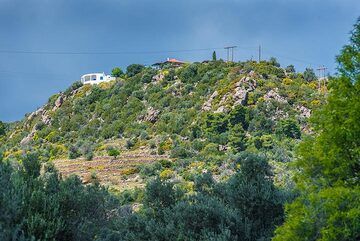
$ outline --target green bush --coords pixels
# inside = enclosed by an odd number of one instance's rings
[[[115,159],[120,155],[120,151],[117,149],[113,147],[109,147],[107,150],[107,154],[110,156],[115,158]]]
[[[129,65],[126,69],[126,73],[128,77],[132,77],[141,72],[145,67],[143,65],[137,64],[133,64]]]
[[[115,77],[122,77],[124,73],[123,72],[121,69],[122,68],[116,67],[112,69],[112,76]]]

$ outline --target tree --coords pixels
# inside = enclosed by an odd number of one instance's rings
[[[197,64],[192,64],[186,67],[187,68],[182,69],[182,71],[180,75],[181,80],[184,82],[191,83],[195,82],[195,77],[197,76],[198,72],[198,68]]]
[[[240,167],[236,174],[231,177],[226,184],[218,186],[218,195],[224,197],[225,203],[231,207],[236,209],[241,224],[237,228],[237,233],[242,240],[269,240],[272,235],[273,231],[277,225],[281,224],[284,212],[283,205],[288,197],[285,193],[279,190],[272,182],[273,174],[270,166],[264,157],[245,152],[237,156],[236,161]]]
[[[216,51],[213,51],[212,56],[212,60],[215,61],[217,60]]]
[[[237,124],[229,129],[229,143],[235,152],[239,152],[245,150],[246,146],[246,137],[245,132],[241,124]]]
[[[5,125],[1,120],[0,123],[0,136],[7,134],[6,133],[6,129]]]
[[[274,66],[276,67],[280,67],[280,65],[275,57],[271,57],[269,60],[269,63]]]
[[[287,73],[295,73],[296,72],[295,69],[294,65],[290,65],[285,68],[285,69]]]
[[[119,77],[123,76],[124,73],[123,72],[121,69],[122,68],[116,67],[112,69],[112,76],[115,77]]]
[[[315,74],[313,69],[311,68],[306,68],[303,74],[304,78],[305,81],[310,82],[316,80],[317,78]]]
[[[68,96],[69,95],[75,90],[76,90],[83,86],[83,83],[81,81],[78,81],[74,82],[69,88],[68,87],[64,93],[64,95]]]
[[[241,105],[236,105],[231,111],[228,116],[229,125],[232,126],[239,124],[245,129],[247,129],[249,124],[249,112],[247,108]]]
[[[330,89],[326,104],[313,114],[313,127],[317,134],[315,137],[306,139],[300,146],[298,153],[299,157],[296,164],[298,171],[295,180],[299,195],[294,202],[287,206],[286,222],[276,230],[275,241],[290,240],[360,240],[360,208],[358,204],[360,200],[360,138],[360,66],[358,61],[360,54],[360,24],[359,19],[352,34],[350,44],[345,46],[337,59],[339,63],[340,76],[331,80],[329,84]]]
[[[153,209],[153,210],[161,212],[161,209],[163,209],[171,206],[175,204],[177,198],[180,193],[179,193],[175,190],[174,185],[170,182],[166,181],[162,181],[162,180],[158,178],[154,180],[149,182],[146,186],[146,188],[144,198],[144,205],[147,205],[145,206]]]
[[[142,75],[144,76],[141,77],[141,81],[144,83],[150,83],[152,81],[152,77],[153,77],[150,73],[146,73]]]
[[[360,56],[359,52],[360,46],[360,17],[359,17],[356,24],[355,23],[354,28],[351,34],[350,40],[349,44],[344,46],[340,55],[336,57],[339,64],[338,69],[343,76],[345,76],[350,79],[353,83],[357,81],[359,81],[360,71]]]
[[[299,139],[301,135],[301,133],[300,128],[295,120],[290,119],[287,119],[279,121],[278,126],[276,132],[280,135],[284,135],[291,138]]]
[[[128,66],[126,70],[126,73],[128,77],[132,77],[141,72],[141,71],[146,67],[140,64],[132,64]]]
[[[105,231],[107,226],[112,218],[109,218],[108,212],[118,213],[119,202],[104,188],[97,184],[83,185],[79,177],[73,176],[63,180],[52,164],[41,165],[36,154],[32,153],[33,154],[22,157],[22,165],[18,162],[11,163],[7,161],[0,161],[0,240],[57,240],[61,241],[70,240],[92,240],[101,233]]]

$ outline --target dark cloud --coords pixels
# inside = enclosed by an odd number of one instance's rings
[[[87,0],[67,1],[35,0],[31,1],[9,0],[0,0],[0,50],[67,51],[149,51],[190,49],[220,47],[230,44],[234,44],[239,46],[236,52],[236,59],[248,59],[256,56],[256,45],[261,44],[264,49],[264,57],[277,56],[282,65],[293,64],[300,70],[310,65],[325,64],[333,73],[335,68],[334,57],[348,38],[348,34],[360,11],[358,0],[333,0],[325,1],[275,0],[236,1],[232,0],[185,0],[181,1],[167,0],[154,1],[150,0],[109,0],[103,1]],[[27,113],[44,104],[49,96],[67,87],[81,75],[88,72],[101,71],[109,72],[115,66],[125,67],[132,63],[150,64],[168,57],[175,57],[191,61],[202,60],[211,57],[211,51],[175,53],[104,55],[50,55],[10,54],[0,53],[0,119],[7,121],[17,120]],[[218,50],[218,56],[224,57],[225,52]]]

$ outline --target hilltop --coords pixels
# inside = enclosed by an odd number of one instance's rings
[[[338,72],[334,77],[317,79],[312,69],[297,73],[292,65],[282,68],[274,57],[267,61],[226,62],[217,60],[215,51],[212,62],[186,63],[173,59],[148,67],[137,64],[128,65],[125,74],[118,66],[113,69],[112,76],[101,73],[87,74],[64,91],[51,96],[43,106],[14,123],[0,123],[0,240],[59,240],[130,241],[187,240],[192,241],[239,240],[243,241],[324,240],[360,240],[360,53],[360,17],[354,26],[349,42],[336,58]]]
[[[26,115],[24,119],[11,125],[6,134],[1,140],[5,158],[16,158],[29,151],[36,150],[43,161],[51,160],[65,173],[74,173],[81,174],[83,178],[93,172],[100,174],[105,184],[115,185],[119,183],[109,181],[109,175],[142,183],[149,177],[159,175],[164,179],[191,182],[197,173],[211,172],[220,180],[228,178],[233,172],[233,155],[246,150],[255,153],[263,153],[269,160],[277,174],[277,182],[282,185],[288,181],[286,167],[293,158],[293,149],[302,137],[312,133],[307,121],[311,114],[311,110],[318,107],[323,101],[323,93],[318,91],[316,79],[309,69],[306,73],[297,73],[292,65],[284,69],[275,61],[227,63],[222,61],[208,61],[201,63],[193,63],[180,66],[168,64],[156,69],[139,65],[130,65],[126,74],[117,73],[117,80],[96,85],[83,85],[78,81],[65,91],[51,96],[46,104],[37,110]],[[125,158],[133,153],[149,161],[136,165],[116,166],[116,162]],[[105,168],[103,164],[87,168],[81,163],[94,159],[107,161],[109,168]],[[71,172],[66,164],[68,159],[74,159],[79,165]],[[111,168],[116,171],[108,173]]]

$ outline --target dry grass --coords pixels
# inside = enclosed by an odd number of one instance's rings
[[[157,160],[168,158],[166,155],[151,155],[145,152],[144,153],[136,152],[129,152],[121,154],[117,159],[108,156],[96,157],[91,161],[87,161],[82,158],[71,160],[67,159],[55,160],[54,163],[57,168],[64,177],[75,174],[81,177],[84,182],[94,171],[101,184],[109,186],[118,190],[123,190],[125,189],[144,186],[144,182],[139,176],[137,172],[139,166],[144,164],[151,163]]]

